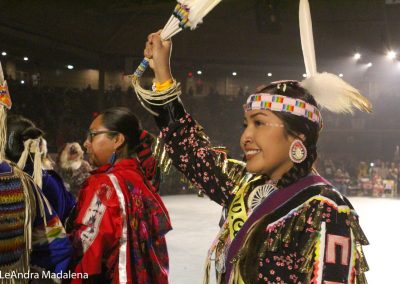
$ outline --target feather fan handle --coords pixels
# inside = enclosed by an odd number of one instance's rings
[[[304,80],[299,84],[310,93],[321,107],[336,113],[353,113],[354,108],[367,112],[372,112],[372,106],[368,99],[361,95],[359,91],[334,74],[328,73],[318,73]]]
[[[308,77],[312,76],[317,73],[316,61],[314,43],[312,26],[312,22],[309,3],[308,0],[300,0],[299,15],[299,22],[300,30],[301,42],[306,70],[307,76]]]

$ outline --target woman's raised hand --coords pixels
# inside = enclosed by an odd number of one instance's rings
[[[160,36],[161,30],[155,33],[151,33],[148,37],[145,47],[144,52],[144,56],[149,59],[149,64],[151,68],[154,72],[156,81],[162,83],[172,79],[172,76],[170,68],[170,57],[172,49],[172,44],[171,40],[163,41]]]

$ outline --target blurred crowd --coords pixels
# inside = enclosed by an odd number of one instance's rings
[[[398,160],[394,161],[388,161],[376,160],[371,162],[359,161],[357,165],[351,163],[347,164],[340,161],[336,161],[332,159],[326,159],[320,162],[319,170],[323,176],[333,183],[340,192],[348,196],[355,195],[359,196],[394,197],[398,195],[397,190],[400,185],[400,178],[399,174],[400,170],[400,163]]]
[[[41,129],[45,130],[45,137],[48,143],[49,152],[54,156],[68,142],[78,142],[82,145],[84,141],[90,122],[98,113],[107,108],[117,106],[127,106],[141,119],[143,128],[155,134],[159,133],[151,115],[141,107],[132,89],[125,91],[118,87],[110,88],[104,93],[94,90],[89,85],[86,89],[60,88],[28,85],[13,81],[9,82],[13,100],[13,106],[11,113],[24,115],[34,121]],[[318,162],[318,169],[322,174],[336,185],[340,191],[348,195],[372,195],[376,196],[391,195],[396,195],[399,181],[399,158],[394,158],[392,162],[379,160],[367,162],[363,162],[358,158],[375,150],[368,150],[368,146],[355,144],[352,159],[330,158],[333,153],[328,153],[323,147]],[[183,97],[187,111],[191,113],[204,128],[215,146],[225,146],[229,151],[230,156],[237,159],[242,159],[242,152],[239,145],[240,134],[243,126],[242,107],[247,95],[242,88],[234,97],[218,93],[215,88],[210,88],[208,92],[199,93],[198,89],[190,89]],[[385,101],[372,99],[374,106],[374,116],[368,116],[360,113],[355,116],[336,116],[324,112],[324,128],[330,130],[348,128],[353,129],[378,128],[394,129],[400,122],[396,107],[399,98],[394,96],[386,96]],[[187,193],[189,187],[186,183],[175,178],[165,177],[163,189],[164,193]],[[347,145],[337,145],[333,136],[326,139],[336,146],[347,147]],[[347,140],[342,143],[351,143],[355,141]]]

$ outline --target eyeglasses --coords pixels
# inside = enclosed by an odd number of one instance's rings
[[[120,132],[108,130],[103,130],[101,131],[88,131],[86,137],[86,139],[90,142],[92,142],[94,137],[101,134],[113,134],[115,135],[119,133]]]

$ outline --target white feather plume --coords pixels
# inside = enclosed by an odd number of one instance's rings
[[[314,43],[312,26],[312,22],[309,4],[308,0],[300,0],[299,13],[299,22],[300,30],[301,42],[306,70],[307,77],[312,76],[317,73],[316,61]]]
[[[361,95],[359,91],[334,74],[328,73],[317,73],[315,51],[312,27],[312,22],[309,3],[308,0],[300,0],[299,13],[299,21],[301,42],[306,70],[307,78],[300,83],[302,87],[308,91],[315,99],[320,106],[336,113],[353,113],[354,108],[368,112],[372,112],[372,105],[366,98]]]
[[[318,73],[302,81],[300,85],[312,95],[320,106],[336,113],[353,113],[354,108],[367,112],[372,112],[372,106],[368,99],[361,95],[359,91],[334,74],[323,72],[325,73]]]
[[[188,17],[188,22],[189,22],[188,26],[192,30],[196,29],[198,25],[202,23],[203,19],[215,6],[219,4],[223,0],[179,0],[178,3],[188,8],[189,12]],[[171,38],[182,30],[182,27],[180,26],[181,22],[178,18],[172,15],[163,29],[161,33],[161,37],[163,40],[167,40]]]
[[[190,23],[190,27],[192,30],[196,28],[198,24],[201,24],[204,17],[205,16],[217,5],[222,1],[220,0],[204,0],[202,1],[191,1],[193,2],[190,6],[189,4],[190,10],[189,19]]]

